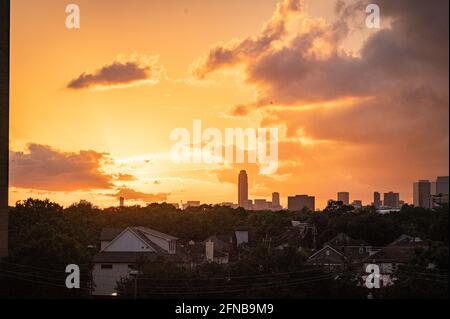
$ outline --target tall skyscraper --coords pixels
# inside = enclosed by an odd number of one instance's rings
[[[3,1],[4,7],[0,12],[0,85],[0,258],[8,256],[8,175],[9,141],[9,65],[10,58],[9,54],[10,50],[9,45],[9,32],[10,18],[9,1]]]
[[[418,180],[420,181],[414,183],[413,188],[413,200],[414,206],[419,207],[426,208],[430,208],[431,198],[431,184],[429,180]]]
[[[124,197],[120,197],[119,200],[119,207],[122,208],[125,206],[125,199]]]
[[[338,192],[337,195],[337,200],[342,202],[345,205],[349,205],[350,201],[350,196],[349,192]]]
[[[376,208],[378,208],[382,206],[381,197],[380,193],[378,192],[374,192],[373,206]]]
[[[273,194],[272,192],[272,207],[275,209],[281,209],[280,200],[280,194],[278,192],[274,192]]]
[[[315,210],[315,198],[314,196],[302,195],[295,195],[297,196],[288,197],[288,210],[293,211],[300,211],[306,208],[314,212]]]
[[[243,208],[248,209],[248,180],[247,173],[245,170],[241,170],[239,174],[238,183],[238,205]]]
[[[388,193],[384,193],[384,198],[383,202],[384,206],[392,208],[399,208],[399,201],[400,203],[399,193],[389,192]]]

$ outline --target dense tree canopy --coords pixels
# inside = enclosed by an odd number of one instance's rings
[[[318,247],[341,231],[356,239],[363,239],[375,246],[384,246],[403,234],[417,236],[434,244],[436,248],[430,252],[418,254],[412,269],[405,271],[423,273],[424,264],[438,261],[440,271],[448,271],[448,206],[434,211],[405,206],[398,212],[382,215],[371,208],[356,211],[348,207],[329,209],[319,212],[273,212],[269,211],[255,212],[218,206],[203,206],[182,211],[168,204],[153,204],[146,207],[132,207],[100,209],[90,204],[76,204],[66,208],[52,202],[30,199],[18,203],[10,210],[10,255],[2,264],[0,270],[0,297],[89,297],[89,280],[92,256],[97,253],[100,245],[100,231],[106,227],[146,226],[188,240],[201,241],[212,235],[229,234],[238,229],[248,229],[254,244],[242,251],[240,261],[229,266],[205,265],[194,271],[187,271],[163,260],[146,266],[143,277],[140,281],[142,296],[154,297],[159,296],[170,297],[165,290],[154,290],[154,286],[171,287],[173,291],[193,297],[213,297],[221,293],[191,295],[192,287],[204,287],[196,289],[205,292],[222,287],[225,295],[232,290],[235,297],[274,297],[274,289],[256,289],[271,280],[286,284],[276,289],[276,297],[314,298],[349,297],[365,298],[368,292],[354,287],[346,273],[340,274],[339,279],[323,277],[324,273],[304,265],[309,252],[305,250],[287,249],[280,251],[268,248],[263,239],[280,236],[290,227],[292,219],[316,225]],[[407,297],[408,293],[421,297],[429,296],[426,285],[417,284],[404,279],[380,296],[385,298],[394,297]],[[82,275],[82,290],[67,290],[64,285],[66,264],[80,264]],[[124,282],[121,286],[124,296],[130,296],[132,283]],[[157,272],[164,284],[150,281]],[[442,273],[437,284],[449,279]],[[252,290],[245,289],[247,283],[256,288]],[[187,280],[174,281],[174,277]],[[314,279],[322,279],[319,285]]]

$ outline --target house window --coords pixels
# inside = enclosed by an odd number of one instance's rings
[[[364,254],[365,250],[364,247],[360,247],[359,250],[359,254]]]
[[[111,264],[102,264],[101,267],[101,269],[113,269],[113,265]]]
[[[330,251],[328,250],[326,250],[326,256],[330,256]]]
[[[136,269],[135,265],[131,264],[129,266],[128,264],[128,269],[131,270],[136,270]]]

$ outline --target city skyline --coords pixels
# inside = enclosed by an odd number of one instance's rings
[[[244,168],[248,173],[248,197],[271,201],[273,191],[281,194],[281,205],[287,207],[287,197],[297,194],[315,195],[317,208],[324,208],[339,190],[349,192],[352,198],[371,204],[374,191],[400,193],[402,201],[413,202],[412,183],[420,179],[434,180],[437,175],[448,175],[448,28],[437,20],[431,27],[422,14],[430,9],[419,1],[409,5],[381,0],[381,29],[365,27],[365,8],[328,0],[294,0],[166,1],[118,0],[106,11],[101,1],[80,0],[81,29],[66,29],[63,2],[45,0],[38,2],[15,1],[11,5],[11,54],[10,179],[9,204],[31,197],[51,200],[67,206],[82,198],[101,207],[116,206],[121,196],[130,204],[143,205],[149,202],[186,202],[196,198],[208,203],[221,203],[236,199],[237,175]],[[227,128],[279,128],[279,166],[275,174],[259,174],[259,164],[172,163],[169,156],[171,147],[170,133],[176,128],[191,128],[193,120],[201,120],[204,128],[211,127],[223,132]]]
[[[383,193],[383,200],[381,200],[381,193],[376,190],[373,194],[373,202],[367,202],[357,199],[351,199],[351,194],[348,192],[337,192],[336,199],[329,199],[327,202],[329,206],[334,204],[352,206],[357,209],[369,206],[373,206],[380,211],[398,210],[405,204],[412,205],[428,209],[434,208],[434,203],[448,203],[449,199],[449,176],[437,176],[435,183],[424,179],[413,183],[413,202],[410,203],[402,200],[400,193],[391,191]],[[230,201],[218,203],[209,203],[196,200],[191,200],[186,203],[167,203],[173,205],[177,208],[182,208],[197,207],[204,204],[206,205],[217,204],[234,208],[243,208],[247,210],[270,210],[274,211],[281,210],[299,211],[306,208],[312,211],[316,211],[316,196],[304,194],[302,195],[295,195],[289,194],[285,196],[287,205],[281,205],[281,196],[279,192],[272,192],[271,202],[264,198],[250,198],[248,191],[248,175],[245,170],[241,170],[238,175],[237,198],[237,203]],[[120,198],[119,207],[124,207],[124,198]],[[430,186],[434,183],[434,189]]]

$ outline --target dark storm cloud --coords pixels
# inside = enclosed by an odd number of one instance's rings
[[[84,190],[101,189],[107,189],[112,187],[113,176],[106,174],[101,171],[101,165],[110,159],[107,154],[91,151],[69,152],[62,152],[45,145],[31,144],[27,148],[27,152],[10,152],[10,167],[11,185],[20,188],[26,188],[51,191],[63,191],[67,192]]]
[[[144,81],[148,81],[154,83],[158,81],[163,70],[163,68],[157,64],[156,60],[154,59],[149,63],[141,63],[136,61],[126,62],[120,62],[116,61],[110,64],[104,66],[98,70],[92,73],[83,73],[68,83],[67,88],[72,89],[84,89],[97,86],[108,87],[122,85],[128,85]]]

